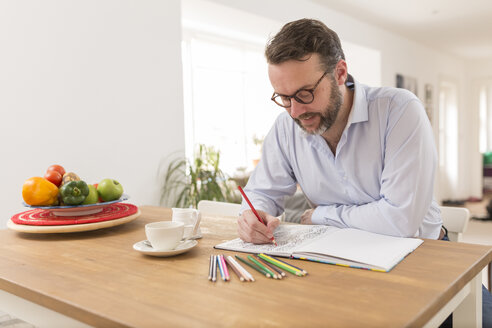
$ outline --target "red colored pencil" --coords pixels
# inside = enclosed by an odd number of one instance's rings
[[[241,193],[251,209],[257,218],[262,224],[266,225],[265,223],[255,209],[247,196],[240,185],[238,188]],[[273,236],[271,239],[271,241],[276,245],[274,246],[278,246]]]

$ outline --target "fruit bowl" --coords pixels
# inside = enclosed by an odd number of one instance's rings
[[[94,214],[102,211],[105,206],[116,203],[125,201],[129,199],[128,194],[124,194],[117,200],[100,203],[91,204],[85,205],[79,205],[71,206],[67,205],[59,206],[35,206],[29,205],[24,202],[21,203],[26,207],[47,210],[51,212],[57,216],[78,216]]]

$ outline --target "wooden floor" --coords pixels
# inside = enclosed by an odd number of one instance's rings
[[[486,208],[489,202],[492,198],[492,193],[488,193],[484,195],[482,202],[466,202],[464,206],[470,210],[471,218],[467,229],[463,235],[463,241],[469,243],[483,244],[488,245],[492,245],[492,220],[478,220],[473,218],[476,217],[481,218],[489,216],[488,215]]]
[[[474,217],[482,218],[488,216],[486,207],[492,198],[492,193],[488,193],[483,195],[483,200],[479,202],[466,202],[464,206],[469,209],[471,217],[466,231],[463,234],[463,242],[475,244],[492,245],[492,220],[482,220],[474,219]],[[485,286],[488,287],[488,270],[485,268],[482,275],[482,281]]]

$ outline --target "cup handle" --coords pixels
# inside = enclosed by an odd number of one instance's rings
[[[195,225],[194,226],[193,230],[191,234],[192,237],[196,236],[198,228],[200,224],[201,218],[201,214],[197,209],[194,213],[196,217]]]

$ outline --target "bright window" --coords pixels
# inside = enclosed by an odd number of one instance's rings
[[[185,41],[184,48],[189,67],[185,88],[185,93],[190,99],[186,105],[186,143],[188,156],[192,155],[193,150],[197,144],[213,145],[221,151],[221,169],[229,174],[233,174],[239,167],[253,168],[253,160],[259,158],[260,147],[254,144],[255,137],[261,139],[267,134],[277,116],[283,111],[270,100],[272,89],[267,76],[267,69],[263,54],[263,49],[244,45],[240,43],[234,44],[227,40],[211,40],[194,38]]]
[[[441,81],[440,85],[439,100],[439,160],[440,174],[441,198],[446,199],[455,199],[459,197],[458,178],[458,101],[457,96],[458,92],[456,83],[449,81]]]
[[[221,151],[221,169],[231,176],[240,168],[252,169],[254,161],[259,159],[261,148],[254,142],[264,138],[272,126],[277,116],[285,110],[270,101],[273,90],[268,78],[266,61],[264,55],[264,47],[269,37],[273,35],[281,28],[282,24],[274,21],[220,5],[198,0],[187,0],[182,2],[183,36],[183,55],[186,156],[191,159],[198,144],[214,146]],[[374,86],[379,86],[381,82],[381,57],[379,51],[347,42],[343,42],[350,73],[360,82]]]
[[[479,104],[480,126],[479,134],[480,136],[480,152],[483,153],[492,151],[492,81],[484,81],[481,85],[479,89]]]
[[[479,142],[480,153],[484,153],[490,149],[489,143],[488,130],[488,123],[487,98],[487,89],[485,86],[481,86],[479,93],[479,115],[480,119]]]

